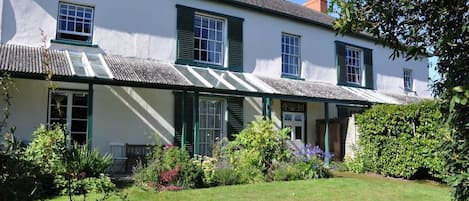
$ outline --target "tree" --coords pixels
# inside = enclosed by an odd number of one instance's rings
[[[394,50],[391,58],[402,57],[409,59],[417,59],[423,55],[430,56],[437,56],[439,60],[435,67],[442,78],[433,84],[434,93],[445,102],[441,108],[442,112],[446,117],[451,129],[451,133],[444,141],[443,151],[447,157],[448,184],[454,188],[454,200],[469,200],[469,107],[468,103],[469,95],[469,1],[461,0],[392,0],[386,1],[364,0],[332,0],[330,10],[335,11],[339,10],[339,18],[335,21],[334,26],[338,34],[354,33],[371,34],[377,42]]]

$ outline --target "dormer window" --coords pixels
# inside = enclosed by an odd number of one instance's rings
[[[84,6],[68,3],[60,2],[59,7],[57,31],[56,39],[62,40],[66,40],[81,41],[91,43],[92,39],[93,27],[94,7]]]

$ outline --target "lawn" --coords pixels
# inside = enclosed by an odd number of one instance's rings
[[[236,200],[283,201],[296,200],[337,200],[362,201],[369,200],[392,201],[396,200],[425,201],[441,201],[450,200],[450,193],[448,188],[441,185],[429,182],[421,182],[400,180],[371,175],[361,175],[349,173],[336,173],[335,177],[330,179],[326,179],[286,182],[277,182],[245,185],[229,186],[174,192],[167,192],[159,193],[144,191],[134,187],[124,189],[123,192],[127,194],[130,200],[153,200],[157,201],[170,200],[203,200],[205,201],[212,200],[216,201],[221,200],[227,201]],[[89,200],[94,200],[100,196],[95,195],[90,195]],[[60,197],[52,200],[68,200],[68,197]],[[83,200],[79,198],[75,200]]]

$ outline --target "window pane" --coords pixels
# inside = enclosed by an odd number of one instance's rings
[[[71,124],[71,132],[86,132],[87,130],[87,121],[85,120],[73,120]]]
[[[66,105],[64,106],[63,106],[59,108],[56,106],[50,106],[50,118],[55,118],[59,119],[61,118],[66,119],[67,115],[67,109]]]
[[[194,58],[194,60],[199,61],[222,65],[222,57],[216,55],[223,55],[223,30],[222,28],[223,24],[223,20],[218,19],[206,16],[197,15],[195,16],[194,31],[194,39],[200,41],[200,46],[196,47],[196,45],[194,45],[195,54],[200,54],[200,56]]]
[[[88,96],[85,94],[73,94],[73,100],[72,104],[76,106],[87,106],[88,104]]]
[[[87,108],[77,107],[73,107],[72,110],[72,118],[75,119],[87,119]]]
[[[296,126],[295,129],[295,139],[298,140],[302,140],[302,127]]]
[[[76,143],[80,145],[86,144],[86,134],[79,134],[71,132],[73,133],[71,133],[72,143]]]

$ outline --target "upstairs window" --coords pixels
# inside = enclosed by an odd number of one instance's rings
[[[224,25],[225,23],[223,19],[216,18],[198,14],[196,14],[194,18],[194,60],[200,62],[214,64],[219,65],[223,65],[224,61]]]
[[[349,83],[361,85],[362,83],[362,53],[360,49],[350,47],[346,47],[346,56],[347,76],[347,82]]]
[[[94,8],[92,7],[60,2],[59,7],[57,34],[57,39],[73,40],[77,41],[81,41],[91,43],[93,30],[93,26]]]
[[[403,78],[404,90],[409,91],[413,91],[413,79],[412,70],[410,69],[404,69],[403,72]]]
[[[347,86],[365,88],[370,89],[374,89],[373,57],[373,53],[372,49],[366,48],[343,42],[335,41],[336,47],[336,56],[337,72],[337,84]]]
[[[300,77],[301,69],[300,46],[300,36],[292,35],[290,34],[282,33],[282,75],[291,76],[299,78]]]

